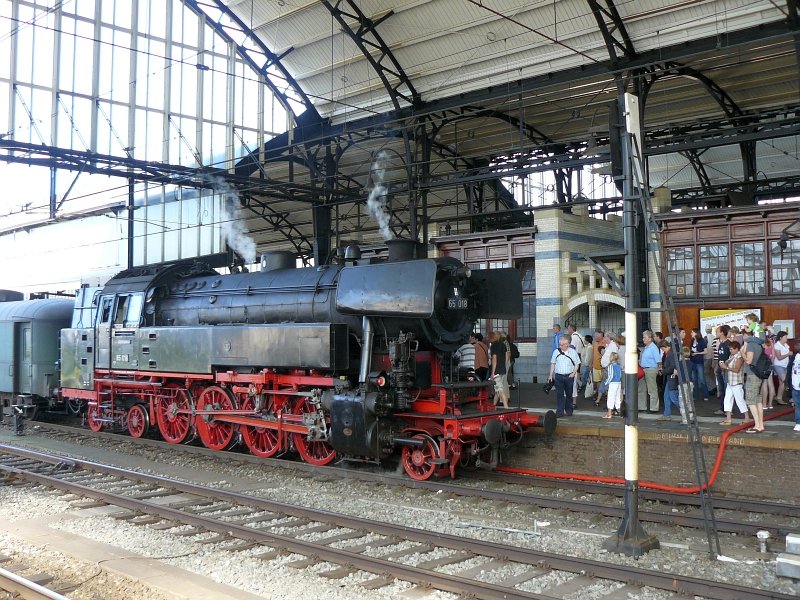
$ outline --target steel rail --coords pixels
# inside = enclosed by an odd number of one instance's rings
[[[505,545],[353,517],[328,511],[305,508],[220,489],[212,489],[197,485],[77,459],[72,459],[0,444],[0,451],[10,454],[55,465],[66,462],[90,471],[122,477],[203,497],[223,500],[265,511],[281,513],[331,523],[341,527],[463,551],[492,558],[574,573],[584,573],[594,577],[654,587],[667,591],[719,599],[741,598],[790,600],[793,596],[776,592],[654,571]],[[341,549],[331,548],[227,522],[222,522],[153,503],[90,488],[83,485],[1,464],[0,469],[21,478],[92,498],[131,510],[153,513],[165,519],[184,523],[238,538],[281,547],[308,556],[314,556],[374,573],[392,573],[399,578],[416,583],[432,585],[439,589],[486,598],[550,598],[545,595],[530,594],[506,587],[477,582],[435,572],[424,571],[424,577],[436,579],[422,579],[418,569],[386,560],[368,557]]]
[[[247,454],[233,454],[238,461],[269,466],[303,471],[311,473],[432,491],[467,497],[478,497],[493,501],[504,501],[553,509],[597,514],[612,518],[621,518],[625,508],[584,501],[517,492],[488,490],[439,480],[431,481],[419,481],[400,476],[358,471],[332,466],[321,467],[277,458],[262,458]],[[484,471],[478,476],[482,480],[492,480],[519,485],[565,488],[606,495],[622,496],[624,489],[606,484],[564,480],[556,481],[525,476]],[[800,518],[800,506],[757,500],[744,500],[714,497],[715,508]],[[800,528],[773,522],[745,522],[717,517],[718,530],[729,533],[754,534],[761,530],[769,530],[775,537],[800,530]],[[640,514],[640,519],[647,522],[683,526],[698,529],[705,527],[702,516],[643,510]],[[700,505],[698,497],[655,491],[647,491],[640,494],[643,499],[678,505]],[[129,442],[159,448],[176,446],[167,442],[142,438],[126,438]],[[219,454],[204,447],[184,445],[180,445],[180,451],[214,457]],[[84,431],[83,429],[59,425],[47,424],[44,426],[71,433]],[[91,437],[99,436],[109,439],[120,440],[120,434],[101,432],[93,433]]]
[[[13,598],[20,598],[26,600],[70,600],[66,597],[10,571],[0,568],[0,589],[13,594]]]
[[[624,492],[623,486],[597,482],[597,483],[574,480],[557,480],[510,473],[492,472],[483,472],[478,476],[474,476],[468,473],[462,475],[464,479],[474,480],[479,479],[483,481],[490,480],[517,485],[531,485],[543,487],[563,488],[567,485],[569,489],[588,493],[622,496]],[[767,500],[714,496],[714,505],[715,509],[737,510],[800,518],[800,504],[780,503]],[[688,495],[656,490],[640,490],[639,495],[641,499],[669,504],[700,505],[700,499],[695,495]]]

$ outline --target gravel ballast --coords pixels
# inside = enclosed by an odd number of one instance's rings
[[[212,482],[219,487],[233,489],[246,488],[249,494],[278,501],[444,533],[651,570],[680,573],[702,579],[731,582],[798,596],[796,582],[775,576],[774,554],[755,555],[757,544],[751,537],[721,534],[722,553],[734,559],[730,562],[710,559],[703,531],[645,524],[645,530],[657,536],[663,547],[636,560],[602,550],[602,544],[619,526],[618,520],[571,512],[491,502],[348,480],[319,480],[304,473],[248,463],[241,464],[229,458],[210,458],[137,446],[121,440],[116,443],[98,438],[87,438],[80,446],[70,445],[70,452],[76,457],[95,461],[98,448],[108,463],[129,467],[133,455],[146,473],[176,475],[185,481]],[[177,538],[105,517],[91,517],[87,519],[59,521],[58,527],[81,529],[81,535],[100,535],[102,540],[130,551],[152,556],[181,556],[164,561],[224,583],[268,598],[311,597],[368,599],[394,597],[410,585],[401,583],[371,592],[353,585],[374,576],[358,572],[338,581],[316,576],[319,570],[334,569],[333,565],[315,565],[312,569],[298,570],[285,566],[300,557],[283,557],[268,562],[253,558],[250,551],[231,553]],[[567,580],[575,575],[555,572],[519,585],[517,589],[540,593]],[[479,574],[477,579],[491,583],[514,574],[518,566],[511,565]],[[620,584],[598,582],[591,590],[597,598],[617,588]],[[653,599],[672,597],[669,593],[644,589],[635,597]],[[19,441],[31,446],[47,446],[47,440],[31,437]],[[367,552],[378,556],[401,547],[394,546]],[[23,489],[0,489],[2,493],[27,494]],[[460,567],[447,567],[441,571],[455,574]],[[422,560],[436,558],[436,553],[428,553]],[[454,596],[439,592],[441,599]],[[463,570],[475,564],[459,565]],[[9,501],[1,496],[4,506]]]

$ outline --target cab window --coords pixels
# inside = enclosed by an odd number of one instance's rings
[[[139,327],[143,302],[143,294],[135,294],[130,296],[127,305],[124,323],[124,327]]]
[[[111,316],[111,310],[113,303],[113,299],[110,297],[103,297],[100,304],[100,308],[97,314],[97,320],[98,324],[109,323]]]
[[[116,299],[116,308],[114,314],[114,325],[122,326],[124,322],[126,313],[126,309],[128,302],[129,298],[128,294],[123,296],[118,296]]]

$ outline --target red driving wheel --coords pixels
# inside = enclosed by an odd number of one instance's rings
[[[149,418],[146,410],[144,406],[140,404],[134,404],[129,410],[127,416],[127,424],[130,435],[135,438],[141,438],[149,431]]]
[[[252,454],[261,457],[267,458],[275,455],[280,447],[279,438],[279,434],[277,430],[264,427],[258,427],[241,425],[240,430],[244,442]],[[265,415],[274,415],[274,401],[272,396],[268,396],[267,405],[261,414]],[[249,397],[242,402],[241,407],[242,410],[253,410],[255,406],[255,400]]]
[[[228,448],[232,443],[236,429],[235,425],[215,419],[212,415],[204,415],[198,414],[195,418],[195,425],[198,435],[205,446],[213,450],[223,450]],[[217,411],[232,411],[236,408],[233,396],[230,391],[219,386],[212,386],[203,390],[196,403],[196,411],[212,410]]]
[[[90,429],[95,432],[99,432],[102,428],[103,424],[101,420],[100,422],[101,414],[100,408],[96,402],[90,402],[86,414],[86,422]]]
[[[335,459],[336,453],[334,449],[326,441],[313,440],[309,440],[307,434],[301,433],[292,433],[292,440],[295,447],[303,460],[310,464],[320,466],[327,465]],[[301,415],[306,413],[315,412],[315,407],[309,402],[307,398],[301,398],[293,407],[293,414]]]
[[[412,478],[420,481],[429,479],[434,473],[437,467],[434,461],[439,455],[438,447],[435,442],[430,436],[423,434],[418,434],[412,437],[423,442],[422,446],[405,446],[403,447],[401,460],[405,471]]]
[[[175,444],[183,443],[188,438],[192,428],[192,414],[191,395],[177,384],[171,383],[165,385],[160,391],[156,401],[156,418],[159,430],[165,441]]]

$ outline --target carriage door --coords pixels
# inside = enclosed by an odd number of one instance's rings
[[[137,348],[138,338],[137,333],[140,322],[143,302],[143,294],[135,294],[117,295],[115,303],[114,312],[112,320],[111,349],[112,368],[119,370],[129,370],[138,368],[139,353]]]
[[[19,393],[24,394],[30,394],[32,391],[32,382],[33,372],[31,348],[31,344],[32,336],[30,323],[20,323],[19,350],[18,375],[19,389]]]

